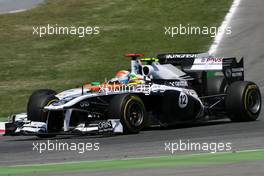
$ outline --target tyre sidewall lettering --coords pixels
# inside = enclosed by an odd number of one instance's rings
[[[255,114],[250,111],[247,106],[248,99],[249,97],[248,96],[251,91],[254,91],[259,92],[257,90],[257,86],[255,85],[249,85],[246,90],[243,98],[244,100],[243,99],[244,103],[244,107],[246,112],[249,116],[254,116]],[[256,115],[258,113],[257,111]]]
[[[136,101],[143,107],[144,107],[144,105],[142,101],[143,100],[141,100],[138,98],[134,96],[131,96],[126,102],[124,106],[123,114],[124,118],[124,121],[127,126],[131,129],[133,129],[133,128],[130,123],[127,116],[127,110],[131,102]]]
[[[128,106],[133,99],[132,100],[132,96],[126,103],[124,107],[123,116],[124,114],[124,120],[126,124],[130,129],[131,127],[131,126],[128,120],[127,114],[127,110]]]

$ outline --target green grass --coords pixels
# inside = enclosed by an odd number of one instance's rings
[[[91,172],[102,171],[115,170],[138,169],[164,168],[172,168],[184,166],[206,166],[211,165],[234,164],[238,163],[249,162],[264,161],[264,150],[259,151],[228,153],[207,154],[197,155],[185,155],[165,157],[157,157],[137,159],[118,160],[92,161],[88,161],[67,163],[63,163],[42,165],[20,166],[16,166],[0,167],[0,175],[17,175],[21,174],[26,175],[32,174],[33,175],[37,175],[45,173],[73,173],[84,172],[88,174]]]
[[[182,52],[206,51],[213,39],[209,36],[184,36],[172,38],[164,35],[164,26],[177,26],[181,23],[186,25],[189,24],[199,26],[219,26],[230,6],[232,0],[169,0],[165,1],[159,0],[144,0],[140,1],[128,0],[48,0],[45,4],[26,12],[0,15],[0,116],[6,116],[10,114],[25,111],[27,100],[32,91],[41,88],[51,88],[59,91],[77,86],[85,82],[101,80],[112,77],[117,70],[128,68],[130,60],[123,57],[125,53],[131,53],[136,52],[143,53],[147,56],[156,56],[157,53],[177,51]],[[100,35],[88,36],[84,38],[80,38],[76,36],[48,36],[40,38],[32,35],[32,26],[46,26],[47,24],[65,26],[99,26],[101,30]]]
[[[3,121],[7,121],[7,117],[0,117],[0,122]]]

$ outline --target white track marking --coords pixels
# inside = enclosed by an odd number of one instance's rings
[[[229,11],[225,17],[223,22],[222,23],[220,27],[220,29],[226,29],[230,24],[232,18],[238,8],[239,4],[240,4],[241,0],[233,0],[233,2],[230,9],[229,10]],[[225,34],[225,30],[220,30],[217,34],[211,46],[210,47],[209,51],[208,52],[210,55],[215,54],[216,51],[221,41]]]
[[[18,9],[20,10],[15,10],[7,12],[8,13],[17,13],[26,11],[28,9]]]

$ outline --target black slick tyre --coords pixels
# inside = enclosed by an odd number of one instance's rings
[[[123,127],[124,133],[137,133],[144,128],[147,122],[146,111],[143,101],[141,100],[139,96],[135,95],[127,94],[120,94],[122,95],[117,95],[113,97],[110,103],[109,108],[109,118],[120,119],[120,123],[121,122]]]
[[[243,81],[238,81],[233,83],[228,87],[227,94],[225,102],[226,109],[229,117],[232,121],[238,122],[249,121],[253,121],[257,120],[258,117],[261,110],[261,95],[260,91],[258,87],[255,83],[251,82]]]
[[[47,120],[47,112],[44,112],[43,109],[45,106],[49,105],[58,100],[55,96],[56,94],[56,92],[52,90],[46,89],[42,89],[34,92],[33,93],[30,97],[27,106],[27,111],[28,119],[32,121],[42,122],[46,122]]]

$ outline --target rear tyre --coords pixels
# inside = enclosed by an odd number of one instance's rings
[[[226,80],[224,76],[215,76],[213,77],[209,77],[207,80],[206,96],[207,95],[214,95],[221,94],[225,93],[228,85]]]
[[[32,121],[45,122],[47,121],[47,112],[44,112],[43,109],[45,106],[49,105],[58,100],[59,99],[55,97],[56,93],[55,91],[47,89],[36,90],[30,97],[27,106],[27,111],[28,119]]]
[[[113,97],[110,103],[109,110],[109,117],[112,118],[116,118],[120,119],[121,122],[123,127],[124,133],[137,133],[144,128],[147,122],[146,111],[143,101],[137,96],[135,95],[125,94],[121,94],[123,95],[117,95]]]
[[[255,121],[258,117],[261,110],[261,95],[258,87],[255,83],[251,82],[243,81],[238,81],[233,83],[228,87],[227,94],[225,104],[228,115],[231,120],[236,122],[251,121]]]

